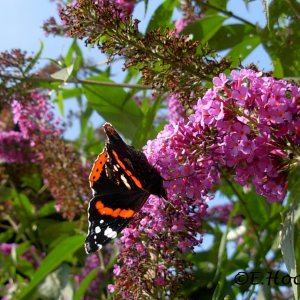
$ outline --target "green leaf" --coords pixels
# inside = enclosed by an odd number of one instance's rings
[[[73,88],[63,89],[62,88],[61,92],[63,96],[64,99],[66,99],[80,97],[82,93],[82,88],[78,87]]]
[[[33,218],[34,208],[25,194],[16,194],[15,197],[14,205],[17,210],[18,210],[19,214],[19,216],[22,216],[26,221],[30,221],[27,219]]]
[[[37,87],[50,90],[50,91],[54,90],[55,91],[59,90],[61,86],[61,82],[48,82],[36,80],[33,80],[32,82],[34,87]]]
[[[83,246],[84,241],[84,237],[81,235],[76,235],[78,236],[73,236],[64,240],[55,248],[47,255],[40,265],[37,271],[36,271],[28,285],[21,290],[17,298],[18,299],[26,299],[25,297],[43,280],[46,276],[60,265],[63,261],[69,257],[76,251]]]
[[[3,200],[3,202],[12,197],[13,193],[14,190],[11,188],[7,187],[3,185],[1,185],[0,188],[0,204]]]
[[[54,208],[55,202],[53,201],[49,201],[51,202],[48,202],[39,209],[37,213],[38,217],[41,218],[51,215],[55,213],[56,213],[55,206]]]
[[[228,25],[225,25],[221,27],[218,31],[209,41],[209,46],[213,49],[217,51],[221,51],[224,50],[229,49],[239,44],[246,38],[248,38],[255,35],[255,28],[249,25],[245,24],[232,24]]]
[[[299,22],[295,12],[300,10],[300,5],[293,1],[292,6],[289,1],[271,1],[269,6],[270,18],[270,30],[267,28],[262,31],[261,36],[264,48],[278,68],[276,71],[278,74],[283,73],[285,77],[294,77],[300,75],[300,53],[299,49],[300,39]]]
[[[65,83],[68,80],[72,73],[74,66],[73,64],[56,72],[50,75],[52,78],[64,81]]]
[[[211,5],[212,5],[218,9],[221,9],[226,10],[227,6],[228,0],[210,0],[209,3]],[[212,10],[216,13],[218,13],[218,10],[214,9]],[[208,9],[210,8],[208,7],[207,7]]]
[[[133,67],[129,67],[127,70],[127,72],[126,76],[124,80],[125,83],[129,83],[132,80],[136,78],[140,75],[140,73],[137,68]]]
[[[30,63],[27,67],[24,72],[26,74],[33,68],[40,57],[42,53],[43,49],[44,46],[42,40],[40,43],[40,48],[39,50]]]
[[[229,299],[235,299],[235,296],[232,289],[232,283],[228,282],[224,276],[223,280],[219,281],[212,298],[212,300]],[[226,297],[230,296],[229,297],[229,298]]]
[[[153,15],[149,23],[146,31],[147,33],[155,29],[159,28],[163,28],[169,26],[172,16],[174,8],[178,1],[174,0],[165,0],[156,10]]]
[[[289,273],[290,277],[295,277],[298,275],[297,272],[296,262],[294,250],[294,208],[291,208],[287,214],[286,215],[281,232],[281,238],[280,242],[281,250],[285,264]],[[294,280],[291,280],[292,285],[295,299],[299,299],[300,293],[300,286],[295,284]]]
[[[287,21],[288,16],[292,16],[293,14],[293,5],[291,5],[291,2],[287,1],[271,1],[269,6],[268,4],[269,16],[269,21],[268,19],[269,25],[269,27],[274,28],[272,29],[278,30],[278,26],[283,20]],[[265,1],[267,0],[262,0]]]
[[[242,61],[257,47],[260,43],[260,38],[257,36],[250,36],[246,38],[241,42],[234,47],[233,47],[226,56],[232,58],[233,62],[234,60],[235,65],[239,65],[241,61]]]
[[[86,126],[88,126],[88,122],[92,114],[93,110],[89,107],[87,107],[85,111],[81,114],[80,119],[80,124],[81,132],[80,130],[81,137],[85,137],[84,136],[88,127]]]
[[[218,31],[221,27],[223,23],[227,18],[227,17],[216,15],[210,15],[212,16],[207,16],[188,25],[182,32],[182,33],[187,35],[191,34],[193,35],[193,39],[201,41],[201,43],[205,43],[211,39]]]
[[[83,55],[81,50],[79,46],[78,45],[77,40],[74,40],[69,49],[66,56],[64,61],[66,66],[70,66],[73,62],[74,64],[74,69],[77,70],[84,59],[83,60]],[[76,54],[75,59],[74,61],[74,54]]]
[[[83,90],[87,98],[88,102],[88,106],[96,110],[106,121],[111,123],[115,128],[127,138],[132,139],[134,136],[142,120],[143,114],[141,110],[133,100],[129,98],[126,92],[122,88],[118,87],[112,87],[97,85],[83,85]],[[112,82],[107,77],[100,75],[89,78],[89,79],[94,80],[98,80]],[[99,125],[99,126],[101,121],[99,118]]]
[[[256,300],[261,300],[272,299],[272,297],[271,286],[264,281],[263,280],[260,286],[259,291],[257,295]]]
[[[10,240],[11,239],[12,241],[12,237],[13,237],[15,233],[13,229],[11,228],[8,229],[2,233],[0,233],[0,243],[4,243]]]
[[[222,235],[221,241],[219,246],[218,255],[217,266],[215,274],[215,280],[219,277],[221,270],[222,266],[224,262],[227,258],[226,246],[227,236],[229,229],[228,225],[226,228],[226,229]],[[225,275],[224,273],[223,275]]]
[[[282,64],[279,57],[274,57],[272,61],[273,67],[274,68],[273,71],[273,76],[278,78],[282,78],[284,76],[284,72]]]
[[[30,176],[23,176],[22,179],[22,187],[27,187],[31,188],[35,191],[37,192],[41,189],[42,185],[42,180],[39,174],[35,173],[31,173]]]
[[[154,104],[150,106],[147,110],[146,114],[137,130],[134,138],[132,142],[132,145],[137,148],[140,148],[145,145],[146,141],[152,138],[156,135],[156,132],[154,128],[153,129],[153,124],[156,114],[160,107],[162,101],[162,97],[158,97],[154,103]]]
[[[76,291],[73,300],[81,300],[85,294],[85,292],[94,278],[95,278],[98,272],[98,269],[93,269],[82,281],[80,284],[79,288]]]
[[[266,18],[267,22],[267,23],[268,28],[270,23],[269,16],[269,0],[262,0],[263,5]]]
[[[75,78],[76,77],[78,69],[79,71],[80,69],[83,64],[84,60],[82,52],[78,44],[76,39],[75,38],[73,42],[71,45],[65,58],[64,62],[66,66],[71,66],[73,63],[73,69],[72,76],[73,74]]]
[[[64,116],[64,99],[63,95],[61,91],[58,91],[54,100],[54,102],[56,102],[58,107],[59,113],[60,111],[61,116]]]
[[[247,216],[247,211],[250,215],[251,219],[257,224],[260,224],[261,226],[265,226],[268,221],[270,217],[270,213],[269,208],[270,204],[268,204],[264,198],[258,195],[257,194],[254,190],[250,190],[252,191],[249,191],[243,195],[244,200],[244,204],[242,207],[241,205],[241,209],[244,209],[244,205],[245,205],[248,209],[243,213]]]
[[[37,224],[39,236],[40,236],[40,241],[45,244],[47,244],[51,243],[51,246],[58,246],[56,245],[60,243],[60,241],[73,235],[74,233],[75,226],[73,222],[65,221],[59,221],[51,219],[39,219]]]

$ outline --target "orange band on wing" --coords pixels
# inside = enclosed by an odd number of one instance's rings
[[[98,180],[100,177],[100,176],[108,157],[106,148],[104,148],[103,152],[99,154],[93,165],[91,172],[89,176],[90,187],[92,187],[94,182]]]
[[[115,218],[118,217],[127,218],[131,218],[135,215],[135,211],[130,209],[122,209],[118,208],[114,210],[111,208],[103,206],[105,205],[101,202],[103,201],[98,200],[95,205],[98,212],[102,215],[107,215]]]
[[[117,154],[114,150],[112,150],[112,154],[113,154],[117,162],[124,171],[133,181],[136,185],[138,187],[141,189],[143,189],[141,182],[134,176],[130,170],[126,169],[126,166],[124,164],[119,158]]]
[[[125,218],[130,218],[134,216],[135,212],[133,210],[129,209],[125,210],[127,209],[122,209],[119,214],[120,217]]]
[[[112,214],[110,215],[115,218],[118,217],[121,211],[121,209],[120,208],[113,210]]]

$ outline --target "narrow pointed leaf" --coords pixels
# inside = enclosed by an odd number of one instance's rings
[[[285,263],[290,276],[291,277],[297,277],[296,262],[294,248],[294,210],[292,207],[289,212],[288,212],[284,221],[281,233],[281,238],[280,242],[281,250],[283,257]],[[299,288],[300,287],[295,284],[294,280],[291,280],[292,285],[295,299],[299,299]]]
[[[29,283],[26,287],[21,290],[19,295],[18,295],[17,299],[29,299],[25,297],[46,277],[46,275],[50,273],[60,265],[64,260],[68,258],[76,251],[83,246],[84,238],[82,235],[77,235],[64,240],[53,249],[45,258],[42,262]]]
[[[25,72],[23,73],[27,74],[34,66],[36,64],[42,53],[44,46],[43,42],[41,40],[40,44],[40,48],[39,50],[30,63],[25,70]]]
[[[99,85],[83,85],[83,91],[88,101],[88,107],[95,109],[103,119],[108,122],[112,123],[115,128],[127,138],[132,139],[135,133],[138,128],[143,117],[143,114],[141,110],[138,106],[126,92],[122,88],[118,87],[111,87]],[[113,82],[106,77],[101,75],[99,76],[94,76],[88,79],[94,80],[105,81]],[[101,119],[99,119],[99,124],[100,126]]]
[[[83,299],[85,293],[87,289],[92,281],[96,276],[98,271],[98,269],[93,269],[82,281],[74,296],[73,300],[79,300]]]
[[[218,31],[221,27],[223,23],[227,18],[227,17],[216,15],[212,16],[208,16],[194,22],[189,25],[184,29],[182,33],[185,34],[191,34],[193,35],[193,39],[201,41],[201,43],[205,43],[211,39]]]

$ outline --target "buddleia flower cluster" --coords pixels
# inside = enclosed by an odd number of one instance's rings
[[[18,50],[13,50],[9,52],[0,53],[0,71],[1,75],[0,86],[0,113],[1,117],[0,126],[0,161],[6,164],[16,164],[21,168],[31,165],[40,166],[40,170],[45,184],[56,200],[56,207],[67,219],[72,219],[77,215],[85,210],[85,202],[89,197],[89,189],[86,184],[86,180],[88,173],[86,166],[82,165],[81,161],[78,156],[62,139],[62,134],[64,130],[64,126],[59,120],[55,118],[49,95],[45,91],[35,88],[25,80],[23,81],[19,78],[22,69],[26,69],[32,60],[25,53]],[[17,180],[18,175],[12,180]],[[21,171],[20,176],[24,175]],[[7,169],[13,169],[13,166]]]
[[[137,218],[123,233],[120,243],[121,251],[114,272],[116,280],[114,285],[109,285],[109,290],[118,294],[124,299],[131,299],[174,296],[178,290],[178,284],[190,277],[188,264],[181,260],[178,254],[188,251],[201,244],[201,222],[207,215],[207,200],[213,197],[209,193],[220,181],[223,171],[230,175],[240,185],[253,185],[258,193],[271,202],[284,200],[287,189],[287,174],[297,162],[299,155],[300,122],[299,109],[300,88],[283,80],[278,80],[250,69],[233,70],[229,76],[221,74],[213,79],[213,85],[193,108],[194,112],[188,117],[184,118],[182,109],[178,109],[178,116],[171,114],[170,122],[159,134],[156,139],[148,142],[144,149],[149,162],[157,168],[164,179],[168,197],[167,202],[154,196],[150,197]],[[168,100],[178,107],[175,94]],[[129,289],[130,284],[135,286]]]
[[[168,142],[171,146],[178,163],[182,166],[192,168],[191,172],[197,174],[205,172],[207,180],[214,185],[220,175],[219,170],[223,169],[231,173],[236,182],[243,186],[251,184],[255,187],[257,192],[271,202],[283,200],[286,194],[288,173],[297,163],[299,155],[299,108],[298,103],[300,95],[299,87],[283,80],[278,80],[250,69],[243,69],[238,71],[233,70],[228,78],[224,73],[213,79],[214,86],[200,99],[194,107],[194,113],[189,116],[187,121],[183,120],[181,110],[177,118],[182,121],[167,126],[164,131],[168,133]],[[218,174],[211,180],[208,172],[214,172]],[[201,182],[197,189],[198,194],[201,190]],[[176,118],[173,113],[171,120]]]

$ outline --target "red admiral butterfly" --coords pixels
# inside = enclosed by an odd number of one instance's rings
[[[88,214],[89,227],[85,245],[86,253],[92,253],[102,248],[102,246],[117,236],[117,235],[134,217],[144,204],[150,194],[153,194],[167,199],[166,192],[163,186],[163,179],[155,168],[149,164],[145,155],[141,152],[126,144],[110,124],[107,123],[103,125],[108,141],[102,153],[100,153],[95,161],[89,176],[90,186],[93,192],[93,198],[89,201]]]

